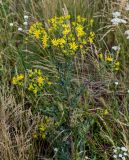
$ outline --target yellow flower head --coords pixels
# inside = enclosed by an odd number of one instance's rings
[[[37,80],[38,84],[43,84],[44,78],[41,76],[39,76]]]
[[[77,17],[77,23],[82,23],[86,21],[86,18],[84,18],[79,15]]]
[[[39,39],[40,37],[41,31],[40,30],[36,30],[36,32],[35,30],[33,34],[35,38]]]
[[[43,34],[45,33],[45,29],[43,28],[42,23],[38,22],[37,22],[31,26],[29,30],[29,34],[33,37],[37,39],[39,39],[42,35]]]
[[[81,43],[80,48],[81,49],[83,49],[83,45]]]
[[[77,36],[80,37],[84,36],[86,33],[84,31],[84,27],[81,25],[77,25],[76,30],[77,32]]]
[[[37,72],[39,76],[42,75],[42,72],[39,68]]]
[[[44,47],[45,49],[48,45],[48,35],[46,33],[42,38],[43,49]]]
[[[70,32],[70,28],[65,28],[63,31],[63,35],[68,35]]]
[[[118,61],[116,61],[113,66],[114,70],[117,71],[120,69],[120,62]]]
[[[112,62],[113,61],[113,57],[112,59],[111,55],[108,55],[106,58],[107,63],[108,62]]]
[[[104,115],[108,115],[109,113],[109,112],[106,108],[103,113]]]
[[[17,84],[17,80],[16,77],[13,77],[12,82],[12,84],[16,85]]]
[[[52,45],[57,47],[58,46],[60,42],[59,43],[59,39],[52,39],[51,41]]]
[[[36,95],[38,91],[36,88],[33,90],[34,95],[35,94]]]
[[[71,42],[70,44],[69,42],[70,49],[74,51],[76,51],[78,47],[76,43],[75,42]]]
[[[24,79],[24,75],[22,74],[21,74],[17,76],[17,80],[19,81]]]
[[[67,41],[63,38],[59,38],[58,41],[60,45],[64,45],[66,42]]]
[[[88,38],[89,43],[93,43],[93,38],[91,37]]]
[[[32,83],[30,83],[28,89],[28,90],[33,91],[34,88]]]

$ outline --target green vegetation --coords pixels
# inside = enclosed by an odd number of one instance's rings
[[[128,80],[129,74],[128,67],[129,51],[129,22],[128,18],[129,14],[129,5],[125,0],[117,1],[98,0],[94,1],[88,0],[27,0],[23,1],[17,0],[5,0],[0,2],[0,84],[0,155],[2,160],[38,160],[42,159],[47,160],[110,160],[114,159],[119,160],[128,160],[129,142],[129,84]]]

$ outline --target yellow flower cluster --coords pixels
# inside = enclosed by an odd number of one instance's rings
[[[116,61],[116,58],[111,54],[110,53],[105,56],[101,53],[99,55],[100,60],[103,61],[104,61],[108,64],[110,64],[113,69],[113,70],[118,71],[120,68],[120,63],[117,59]]]
[[[41,40],[43,48],[46,48],[48,44],[48,35],[45,29],[44,27],[43,29],[42,23],[38,22],[37,22],[32,25],[31,26],[29,30],[29,35],[33,36],[31,37],[33,38],[37,38],[35,39]]]
[[[53,48],[61,50],[65,55],[72,55],[76,53],[78,51],[83,49],[86,44],[90,43],[94,43],[95,33],[91,31],[92,26],[93,22],[93,18],[89,23],[86,18],[79,16],[78,15],[74,22],[72,20],[69,14],[68,16],[55,17],[48,20],[48,26],[47,28],[43,27],[41,23],[39,22],[37,22],[31,26],[29,30],[29,34],[33,37],[42,41],[43,47],[44,48],[48,47],[49,46],[53,47]]]
[[[33,134],[33,137],[36,138],[41,137],[42,139],[46,139],[47,132],[53,121],[52,122],[52,118],[45,116],[42,123],[38,125],[38,129],[37,129],[36,133]]]
[[[25,85],[27,90],[33,92],[36,96],[36,94],[44,91],[44,87],[49,86],[53,83],[49,81],[48,78],[49,77],[45,77],[40,69],[35,69],[33,70],[28,70],[27,76],[25,77],[29,78],[27,80],[27,84]],[[14,76],[12,79],[12,84],[20,86],[23,85],[24,75],[22,74],[21,74]]]
[[[14,76],[12,79],[12,84],[22,86],[24,81],[24,75],[22,74],[21,74]]]
[[[42,92],[43,88],[47,85],[51,85],[52,84],[48,79],[48,77],[43,76],[42,72],[39,68],[38,70],[36,69],[32,70],[28,70],[29,82],[28,90],[33,92],[35,94],[39,93],[37,92]]]

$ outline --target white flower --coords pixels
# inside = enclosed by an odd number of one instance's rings
[[[123,157],[122,154],[119,154],[119,157],[122,158]]]
[[[127,35],[129,35],[129,30],[126,30],[125,33]]]
[[[114,18],[116,18],[120,16],[121,16],[121,12],[113,12],[112,14]]]
[[[128,155],[125,151],[124,154],[124,156],[127,156]]]
[[[115,81],[115,85],[118,85],[120,83],[116,82]],[[117,147],[117,149],[121,149],[119,148]]]
[[[113,155],[114,158],[117,158],[117,155]]]
[[[126,20],[115,17],[116,18],[114,18],[110,21],[114,24],[112,25],[117,25],[121,23],[126,24],[127,23]]]
[[[26,22],[22,23],[26,26],[28,25],[28,22]]]
[[[126,158],[124,157],[122,157],[122,160],[126,160]]]
[[[127,93],[129,93],[129,90],[127,90]]]
[[[14,24],[12,23],[10,23],[11,28]]]
[[[22,31],[22,28],[20,27],[19,26],[18,31]]]
[[[117,151],[117,149],[113,149],[114,153],[118,152]]]
[[[120,23],[120,19],[118,18],[113,18],[111,21],[113,25],[118,25]]]
[[[112,49],[116,51],[118,50],[119,52],[120,48],[119,46],[113,46]]]
[[[54,148],[54,151],[57,152],[58,150],[58,148]]]
[[[27,20],[28,20],[29,17],[26,15],[24,15],[24,19]]]
[[[126,24],[128,22],[126,20],[122,19],[120,19],[121,23]]]
[[[127,35],[127,39],[129,39],[129,30],[126,30],[124,34]]]
[[[127,148],[125,147],[121,147],[121,150],[126,152],[127,150]]]
[[[125,8],[126,11],[129,11],[129,4],[127,4]]]

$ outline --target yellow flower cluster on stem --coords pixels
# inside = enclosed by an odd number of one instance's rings
[[[113,55],[109,53],[106,55],[105,56],[101,53],[100,52],[99,57],[101,61],[105,61],[107,64],[111,65],[111,66],[114,71],[118,71],[120,68],[120,62],[114,58],[116,57],[114,56]]]
[[[49,128],[50,127],[52,122],[52,118],[45,116],[43,122],[38,125],[38,128],[36,133],[34,135],[33,133],[33,138],[38,138],[39,137],[43,139],[46,139],[46,135],[48,135],[46,133]]]
[[[46,86],[51,86],[52,84],[52,82],[48,80],[48,77],[44,76],[41,70],[39,69],[30,70],[32,69],[28,70],[26,77],[27,82],[26,82],[27,84],[25,85],[27,90],[35,94],[36,96],[38,92],[39,93],[43,93],[45,85]],[[21,85],[23,86],[24,75],[22,74],[21,74],[14,76],[12,79],[12,84],[14,85],[21,86]]]
[[[23,84],[24,79],[24,75],[22,74],[21,74],[14,76],[12,79],[12,84],[22,86]]]
[[[43,29],[42,23],[38,22],[37,22],[32,25],[31,26],[29,30],[29,35],[31,35],[33,39],[34,38],[35,38],[42,41],[42,45],[44,49],[45,48],[48,46],[48,35],[45,29],[44,27]]]
[[[30,25],[29,33],[31,36],[37,39],[42,41],[42,45],[44,49],[50,46],[58,50],[59,49],[63,53],[69,55],[75,55],[77,51],[78,51],[87,47],[83,47],[89,43],[94,43],[95,33],[91,31],[93,22],[91,19],[89,23],[86,18],[80,16],[80,14],[73,22],[72,20],[70,16],[71,15],[65,15],[67,16],[54,17],[48,20],[48,26],[47,28],[43,27],[41,23],[39,22],[37,22],[31,26]],[[91,26],[91,28],[88,27]]]

